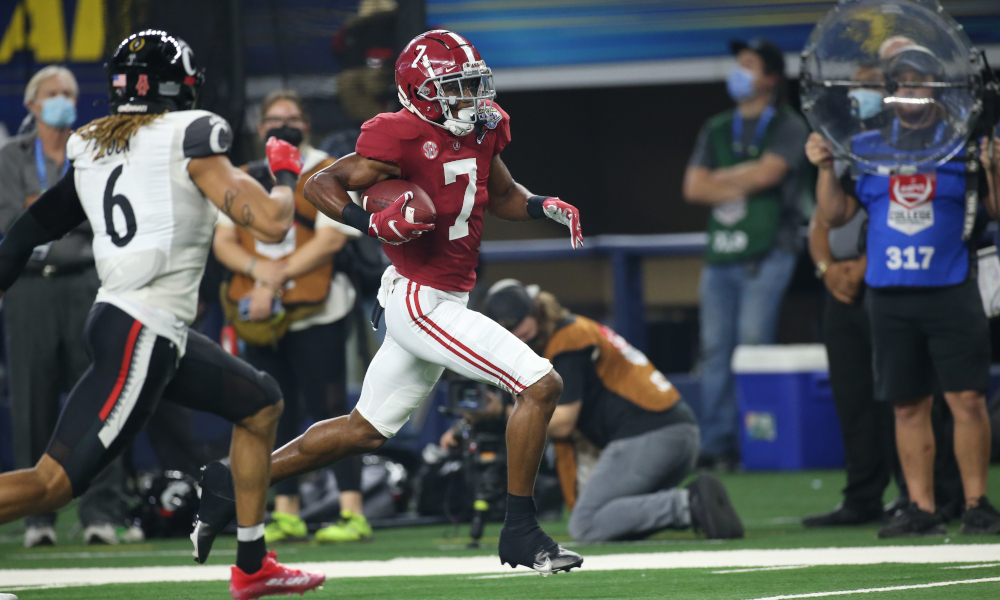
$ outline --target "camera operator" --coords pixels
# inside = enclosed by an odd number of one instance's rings
[[[506,279],[492,286],[485,300],[484,312],[550,360],[564,382],[564,390],[547,429],[551,438],[564,442],[579,434],[602,451],[585,487],[577,493],[575,455],[568,443],[557,446],[557,465],[567,503],[572,509],[568,530],[575,541],[592,542],[641,538],[666,528],[701,528],[709,538],[735,538],[743,536],[743,527],[719,479],[703,473],[684,489],[676,487],[692,472],[698,455],[700,435],[693,413],[670,382],[641,353],[608,328],[564,309],[551,294],[538,291],[534,298],[520,282]]]
[[[514,406],[513,398],[508,393],[499,391],[479,382],[459,377],[448,380],[448,403],[445,411],[447,415],[461,417],[440,438],[439,445],[444,450],[461,455],[466,491],[471,492],[473,513],[470,533],[472,549],[479,547],[485,520],[490,517],[503,519],[507,490],[507,459],[505,435],[506,421]],[[448,505],[447,494],[443,504]],[[536,496],[538,492],[538,482],[536,481]]]
[[[815,132],[806,144],[807,157],[820,170],[817,186],[818,214],[828,228],[843,226],[863,206],[869,215],[865,282],[869,288],[867,301],[872,333],[876,398],[894,403],[897,447],[911,501],[878,535],[883,537],[946,535],[943,519],[936,512],[933,477],[934,441],[931,418],[933,384],[936,373],[955,421],[955,451],[967,499],[962,531],[968,534],[1000,533],[1000,515],[986,499],[990,430],[984,395],[989,383],[990,342],[988,324],[976,283],[970,246],[962,237],[968,176],[963,155],[926,175],[859,175],[856,181],[837,179],[830,144]],[[893,115],[886,127],[856,135],[852,141],[854,154],[890,155],[901,150],[918,158],[940,143],[951,127],[932,87],[901,87],[882,101],[892,108]],[[889,80],[908,84],[941,80],[943,63],[924,46],[910,45],[896,51],[888,61],[886,75]],[[985,138],[980,157],[989,184],[979,197],[992,197],[999,165],[987,159]]]
[[[458,407],[454,410],[450,409],[448,413],[461,417],[447,430],[442,435],[439,441],[439,446],[446,451],[457,446],[462,432],[470,428],[494,421],[504,422],[513,405],[505,401],[507,394],[493,389],[487,389],[483,394],[485,402],[481,406],[471,407],[466,406]],[[449,381],[449,386],[456,386],[458,381]],[[473,380],[461,380],[464,382]]]

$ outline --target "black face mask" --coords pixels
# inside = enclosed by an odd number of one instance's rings
[[[268,130],[265,136],[265,140],[273,136],[279,139],[287,142],[297,147],[303,142],[304,135],[302,130],[284,125],[284,126]]]

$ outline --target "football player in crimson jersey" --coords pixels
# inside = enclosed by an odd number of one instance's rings
[[[484,212],[513,222],[547,217],[569,227],[574,249],[583,245],[578,210],[557,198],[534,195],[513,180],[499,155],[510,140],[509,117],[495,103],[491,72],[473,45],[452,31],[436,30],[415,37],[402,52],[396,63],[397,91],[405,110],[377,116],[364,124],[355,152],[313,176],[305,186],[305,197],[324,213],[384,242],[385,250],[393,264],[384,274],[378,300],[384,309],[388,334],[366,375],[360,401],[351,415],[319,423],[272,455],[272,482],[320,468],[344,457],[376,450],[401,428],[447,368],[466,377],[500,387],[516,396],[516,405],[507,423],[508,485],[507,511],[499,545],[500,560],[512,566],[523,565],[545,574],[581,566],[583,558],[559,546],[538,527],[532,494],[549,422],[563,385],[550,363],[494,321],[465,307],[474,284]],[[433,199],[437,214],[434,224],[411,223],[403,218],[405,196],[375,215],[353,203],[347,191],[362,190],[390,178],[402,178],[422,187]],[[228,473],[220,463],[207,466],[198,535],[204,548],[227,521]]]

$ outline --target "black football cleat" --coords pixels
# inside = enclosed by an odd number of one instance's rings
[[[943,536],[947,535],[947,529],[940,515],[921,510],[916,503],[911,502],[906,508],[898,510],[887,525],[879,530],[877,538],[888,539],[902,537],[922,537]]]
[[[689,504],[693,529],[703,531],[708,539],[734,539],[744,537],[744,527],[730,500],[727,492],[721,481],[716,477],[708,473],[700,473],[686,488],[689,492]]]
[[[986,496],[982,496],[977,506],[968,510],[963,514],[961,533],[967,535],[1000,534],[1000,513],[989,502]]]
[[[505,527],[501,532],[499,544],[499,553],[501,564],[508,564],[514,569],[519,565],[528,567],[545,576],[562,571],[569,571],[574,568],[581,567],[584,559],[578,554],[562,547],[536,525],[519,533],[512,533]]]
[[[232,473],[228,465],[215,461],[202,468],[200,475],[201,496],[198,517],[190,538],[194,546],[193,554],[195,561],[202,564],[206,562],[215,539],[236,517],[235,492]]]

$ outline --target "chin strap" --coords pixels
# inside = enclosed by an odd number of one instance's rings
[[[475,131],[479,120],[470,123],[464,123],[457,120],[446,117],[443,124],[427,118],[423,115],[408,101],[403,101],[405,97],[400,91],[399,96],[400,100],[404,107],[421,119],[433,125],[444,129],[455,135],[460,137],[468,135]],[[475,109],[471,107],[459,110],[460,115],[465,111],[469,111],[468,117],[475,116]],[[450,106],[447,114],[451,114]]]
[[[475,110],[472,106],[458,110],[458,116],[454,115],[451,120],[446,117],[443,127],[456,136],[463,136],[471,134],[474,130],[478,121],[475,117]],[[452,113],[450,107],[448,113]]]
[[[443,124],[429,119],[421,114],[411,102],[403,105],[412,113],[434,126],[443,129],[449,133],[461,137],[468,135],[476,130],[476,125],[478,121],[473,123],[463,123],[453,119],[446,117]],[[458,111],[460,115],[464,111],[470,111],[470,116],[475,115],[475,109],[470,107]],[[448,114],[451,115],[451,108],[448,108]]]
[[[475,128],[475,124],[468,125],[445,120],[446,121],[443,127],[454,135],[461,137],[471,134]]]

